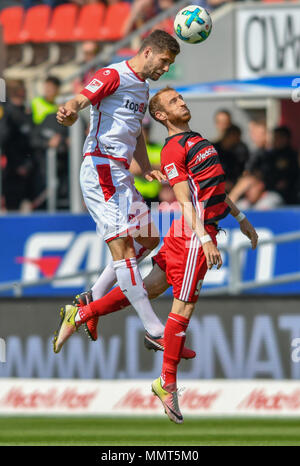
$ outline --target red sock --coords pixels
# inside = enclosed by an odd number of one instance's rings
[[[101,298],[87,305],[80,308],[79,313],[81,320],[81,324],[85,322],[91,318],[97,316],[102,316],[122,309],[130,305],[130,303],[123,293],[119,287],[114,287],[111,291]]]
[[[161,376],[163,381],[163,387],[166,387],[171,384],[176,386],[177,367],[180,360],[182,349],[184,345],[186,337],[185,332],[189,323],[188,319],[180,315],[174,313],[170,313],[165,327],[164,338],[164,347],[165,345],[162,370]]]

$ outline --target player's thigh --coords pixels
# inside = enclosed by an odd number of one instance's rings
[[[135,257],[135,250],[133,244],[132,238],[131,238],[127,236],[123,237],[119,237],[112,240],[108,242],[107,243],[111,253],[113,260],[116,261],[124,259],[131,258]]]
[[[154,223],[152,222],[146,227],[141,231],[142,230],[139,230],[140,234],[139,235],[134,237],[135,241],[136,241],[143,246],[148,249],[152,250],[156,248],[159,244],[160,240],[159,233]],[[153,236],[150,235],[153,234]]]
[[[131,234],[132,234],[137,242],[148,249],[152,250],[156,248],[159,244],[160,240],[160,234],[158,229],[152,219],[150,210],[139,192],[133,186],[132,201],[133,201],[130,210],[132,217],[138,220],[138,226],[135,231],[133,229]]]
[[[167,281],[165,272],[155,263],[150,273],[144,279],[144,284],[148,293],[149,299],[154,299],[160,295],[170,287],[169,283]]]
[[[91,157],[87,157],[82,164],[80,178],[81,186],[84,199],[87,208],[94,220],[97,226],[97,231],[107,243],[112,241],[119,237],[128,237],[131,230],[138,226],[138,220],[134,218],[130,215],[130,208],[134,193],[132,188],[130,175],[121,163],[102,158]],[[126,243],[125,239],[122,243]],[[123,249],[125,252],[125,245]]]
[[[201,287],[202,282],[207,269],[205,258],[201,245],[196,235],[193,234],[190,241],[185,246],[180,238],[167,243],[166,272],[168,282],[172,284],[173,288],[173,297],[183,302],[196,302],[198,298],[199,290]]]

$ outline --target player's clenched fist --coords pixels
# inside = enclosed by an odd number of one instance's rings
[[[77,112],[73,110],[69,110],[62,106],[60,107],[59,108],[56,116],[57,122],[64,126],[70,126],[74,124],[78,118],[78,114]]]
[[[213,242],[209,241],[202,245],[204,254],[206,258],[207,264],[209,270],[214,266],[212,265],[216,265],[218,270],[222,265],[222,258],[220,252]]]

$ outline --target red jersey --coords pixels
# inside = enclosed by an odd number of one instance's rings
[[[187,180],[189,184],[193,204],[198,215],[205,224],[212,224],[223,218],[230,212],[230,208],[225,201],[225,175],[217,152],[215,148],[209,141],[205,139],[198,133],[191,131],[187,131],[167,138],[161,153],[161,170],[167,177],[171,186],[179,182]]]

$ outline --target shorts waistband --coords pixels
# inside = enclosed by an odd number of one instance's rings
[[[124,164],[127,169],[129,169],[129,167],[128,160],[124,157],[116,157],[109,154],[102,154],[101,152],[95,151],[96,152],[86,153],[83,156],[84,158],[88,156],[94,157],[105,158],[119,162]]]

